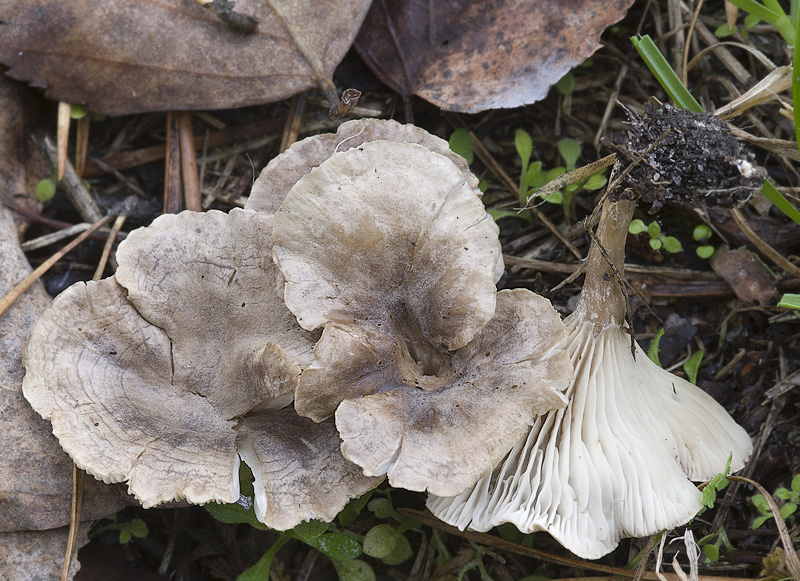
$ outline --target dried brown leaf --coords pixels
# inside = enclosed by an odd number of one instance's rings
[[[0,533],[0,581],[22,580],[51,580],[60,578],[67,540],[68,526],[44,531],[20,531]],[[78,545],[80,548],[88,542],[87,533],[92,523],[83,523],[80,530]],[[80,568],[76,551],[73,555],[68,579],[73,579]]]
[[[633,0],[545,0],[538,2],[507,2],[503,0],[450,0],[430,3],[405,0],[375,0],[355,44],[360,55],[381,79],[404,97],[415,94],[446,110],[473,113],[492,108],[513,107],[531,103],[543,98],[552,84],[599,48],[599,37],[603,30],[623,17]]]
[[[22,373],[21,352],[31,328],[50,300],[39,282],[29,289],[0,319],[0,446],[3,450],[0,462],[0,579],[37,578],[52,578],[58,573],[66,544],[72,489],[72,463],[53,436],[50,424],[37,415],[21,394]],[[25,184],[25,170],[21,157],[24,138],[22,96],[14,84],[0,77],[0,125],[4,130],[0,135],[0,194],[4,197],[17,193]],[[0,205],[0,297],[32,271],[18,243],[17,230],[9,210]],[[121,509],[127,502],[119,487],[114,488],[88,478],[83,516],[88,520],[108,515]]]
[[[732,251],[723,245],[716,252],[708,263],[718,275],[730,284],[739,299],[746,302],[754,302],[761,305],[774,304],[778,293],[775,281],[769,270],[759,258],[751,251],[745,247],[741,247]]]
[[[369,5],[369,0],[340,0],[320,3],[313,0],[237,0],[236,11],[259,21],[256,31],[248,33],[234,29],[193,0],[112,0],[63,2],[59,0],[0,0],[0,61],[9,66],[11,76],[47,90],[46,95],[52,99],[84,104],[93,111],[115,115],[157,110],[232,108],[280,100],[316,85],[332,90],[331,74],[351,44]]]

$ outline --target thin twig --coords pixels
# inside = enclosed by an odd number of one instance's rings
[[[97,221],[88,229],[77,237],[58,252],[49,258],[26,277],[23,281],[18,284],[6,295],[0,301],[0,315],[1,317],[19,297],[37,280],[65,255],[73,249],[112,219],[114,215],[108,215]]]
[[[588,561],[569,557],[565,557],[509,541],[493,535],[466,530],[462,531],[437,519],[431,515],[417,510],[406,508],[399,508],[398,512],[423,524],[435,529],[490,547],[538,559],[563,566],[585,569],[607,573],[628,579],[632,578],[635,574],[634,570],[624,568],[605,565],[592,561]],[[700,576],[699,581],[752,581],[749,579],[712,576]],[[641,579],[648,581],[655,581],[659,579],[654,572],[646,572]],[[669,581],[680,581],[680,577],[675,574],[661,573]]]
[[[64,561],[62,567],[61,581],[68,581],[72,557],[76,549],[80,524],[80,519],[82,510],[84,481],[84,472],[77,467],[77,465],[73,464],[73,486],[70,519],[70,524]]]
[[[69,133],[71,118],[71,107],[70,103],[61,101],[58,105],[57,118],[57,150],[56,159],[54,164],[57,168],[57,174],[58,180],[62,180],[65,172],[67,158]]]
[[[703,4],[703,0],[699,0],[696,6],[689,26],[682,56],[681,78],[682,82],[685,86],[688,86],[688,56],[693,33],[698,19],[700,10]]]
[[[648,561],[652,550],[659,538],[660,534],[656,533],[651,535],[648,539],[645,547],[642,552],[642,556],[636,568],[635,574],[633,577],[633,581],[642,581],[643,578],[646,572]]]
[[[99,280],[102,276],[109,258],[112,248],[118,234],[127,218],[127,215],[118,215],[112,227],[108,238],[105,245],[98,265],[93,277],[93,280]]]
[[[299,135],[304,113],[308,101],[309,91],[303,91],[292,98],[279,148],[279,153],[283,153],[290,146],[298,140]]]
[[[192,115],[187,110],[175,113],[177,121],[180,149],[181,171],[184,196],[185,208],[192,211],[201,212],[202,206],[197,164],[194,145],[194,138],[192,126]]]
[[[800,275],[800,268],[790,262],[757,235],[751,228],[738,208],[731,208],[731,215],[739,228],[753,245],[766,257],[786,272],[796,276]]]
[[[104,216],[99,207],[75,171],[74,167],[69,161],[65,160],[64,170],[61,182],[70,200],[85,222],[94,223]],[[32,141],[54,168],[59,163],[57,147],[49,137],[45,136],[42,142],[31,136]]]

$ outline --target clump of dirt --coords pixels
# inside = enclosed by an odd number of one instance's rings
[[[767,172],[756,164],[754,153],[733,136],[726,123],[710,114],[693,112],[651,102],[645,105],[642,115],[638,116],[628,112],[631,128],[628,132],[628,142],[623,146],[617,146],[620,175],[629,170],[609,196],[612,201],[620,199],[640,199],[650,206],[649,213],[656,213],[668,201],[689,203],[694,202],[709,206],[731,207],[747,200],[762,187]]]

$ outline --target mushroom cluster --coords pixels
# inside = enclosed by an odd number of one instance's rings
[[[53,424],[54,435],[80,468],[107,482],[127,482],[130,492],[147,507],[178,498],[194,503],[237,501],[239,494],[238,465],[243,459],[254,472],[256,516],[269,527],[284,530],[312,517],[330,522],[349,500],[378,485],[386,474],[393,485],[449,495],[461,493],[492,470],[541,413],[563,407],[572,365],[561,344],[568,332],[548,301],[526,290],[496,292],[495,284],[503,268],[497,228],[482,206],[475,178],[442,140],[395,122],[360,121],[343,124],[337,135],[311,138],[295,145],[265,168],[247,209],[161,216],[151,226],[132,232],[118,250],[118,273],[106,280],[76,284],[57,297],[35,327],[25,351],[24,394],[34,408]]]
[[[656,367],[642,352],[633,353],[624,320],[626,302],[615,278],[623,266],[625,236],[635,203],[625,199],[605,204],[596,244],[589,252],[585,287],[576,311],[564,323],[547,300],[525,289],[496,291],[503,266],[497,226],[484,210],[476,179],[445,142],[419,129],[390,121],[362,120],[342,124],[336,134],[316,136],[297,143],[265,167],[244,210],[163,216],[130,235],[118,250],[119,271],[108,280],[76,284],[60,295],[36,326],[24,354],[27,371],[22,390],[35,409],[53,424],[54,434],[79,467],[107,482],[124,482],[145,507],[184,497],[191,503],[234,502],[239,496],[238,465],[242,459],[254,473],[256,517],[281,531],[313,517],[330,522],[348,501],[388,479],[393,486],[430,493],[429,508],[450,524],[484,530],[508,521],[523,531],[547,530],[577,555],[594,559],[612,550],[623,536],[641,536],[686,522],[700,509],[700,494],[690,481],[712,477],[732,454],[731,468],[740,468],[750,451],[750,438],[713,399],[696,387]]]

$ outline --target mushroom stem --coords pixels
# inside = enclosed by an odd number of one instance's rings
[[[632,219],[636,204],[634,200],[620,200],[614,203],[606,199],[603,204],[595,241],[591,245],[587,258],[585,282],[576,311],[581,313],[583,319],[594,322],[595,334],[612,325],[623,326],[626,312],[626,295],[617,276],[624,274],[625,245],[627,238],[629,225]]]

